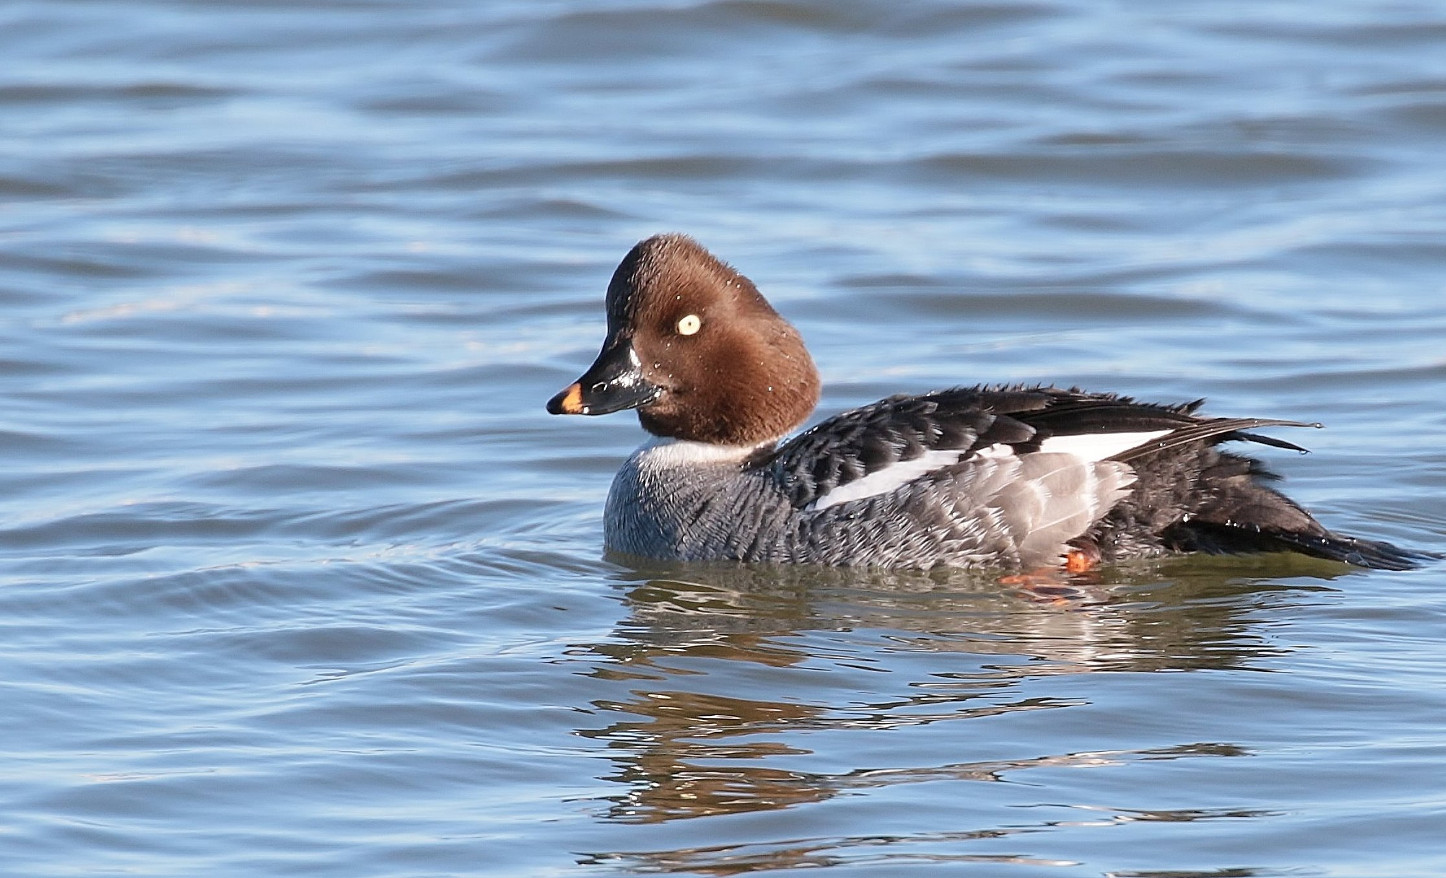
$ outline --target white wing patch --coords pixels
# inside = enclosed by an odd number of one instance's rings
[[[1041,443],[1040,453],[1055,452],[1069,454],[1090,462],[1099,462],[1167,435],[1174,430],[1165,429],[1156,431],[1083,434],[1050,437]]]
[[[903,485],[932,471],[959,461],[962,450],[930,450],[913,459],[898,462],[834,489],[815,500],[807,509],[811,511],[819,511],[841,503],[892,492]]]
[[[889,493],[929,472],[957,462],[963,452],[955,449],[929,451],[911,460],[898,462],[834,489],[818,498],[807,507],[807,511],[820,511],[841,503]],[[1054,453],[1068,455],[1074,460],[1087,463],[1096,463],[1169,434],[1172,430],[1163,430],[1120,433],[1086,434],[1052,437],[1043,441],[1039,453]],[[976,450],[970,460],[1011,457],[1015,452],[1009,445],[997,444]]]

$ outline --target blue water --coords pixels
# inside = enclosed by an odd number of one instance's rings
[[[821,413],[898,392],[988,381],[1050,381],[1174,402],[1209,396],[1211,413],[1321,420],[1328,429],[1290,433],[1315,453],[1262,450],[1296,497],[1336,529],[1446,551],[1446,157],[1446,11],[1436,3],[885,3],[878,0],[240,3],[12,0],[0,10],[0,832],[0,875],[722,875],[826,869],[831,876],[1438,876],[1446,873],[1446,567],[1389,574],[1281,558],[1181,559],[1109,570],[1099,588],[1062,605],[1032,601],[985,577],[619,564],[602,557],[600,511],[612,471],[642,436],[634,418],[548,418],[542,403],[588,365],[602,336],[601,294],[615,262],[645,234],[686,231],[751,276],[807,338],[827,384]]]

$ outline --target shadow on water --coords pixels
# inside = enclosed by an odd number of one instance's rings
[[[747,566],[661,565],[634,568],[616,575],[630,613],[611,642],[593,645],[595,678],[615,682],[627,695],[593,705],[614,721],[578,734],[609,743],[617,770],[608,778],[628,788],[611,800],[605,819],[638,823],[784,809],[861,790],[942,780],[995,782],[1034,767],[1245,755],[1243,748],[1213,741],[1140,751],[1070,752],[904,768],[858,767],[834,773],[768,765],[813,752],[802,744],[809,734],[866,729],[889,729],[1073,707],[1087,700],[1028,683],[1045,678],[1108,672],[1265,670],[1268,660],[1284,652],[1262,629],[1273,604],[1300,602],[1348,569],[1295,556],[1240,559],[1190,558],[1112,571],[1068,600],[1044,600],[1003,589],[995,578],[952,571],[917,573]],[[685,864],[653,862],[649,868],[670,870]],[[1186,815],[1158,815],[1152,819],[1194,819]]]

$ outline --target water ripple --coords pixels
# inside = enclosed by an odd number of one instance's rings
[[[804,335],[826,378],[823,412],[897,392],[997,380],[1077,384],[1177,402],[1207,396],[1211,412],[1321,420],[1307,456],[1264,450],[1297,498],[1341,529],[1443,551],[1442,173],[1446,23],[1430,4],[1227,5],[765,0],[237,4],[14,2],[0,10],[0,345],[0,659],[8,816],[0,873],[23,875],[706,874],[827,867],[840,875],[936,870],[967,875],[1442,873],[1437,754],[1442,710],[1440,570],[1374,574],[1301,559],[1183,559],[1122,567],[1068,600],[1044,604],[986,577],[629,564],[603,555],[599,517],[611,472],[641,437],[634,418],[548,419],[541,404],[589,363],[603,334],[602,292],[626,246],[655,231],[690,232],[753,278]]]

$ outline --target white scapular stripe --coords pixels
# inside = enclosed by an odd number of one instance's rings
[[[812,511],[820,511],[841,503],[888,493],[936,469],[958,462],[961,452],[957,449],[929,451],[914,459],[895,463],[859,479],[836,488],[815,500],[808,508]],[[1165,430],[1121,433],[1088,434],[1052,437],[1043,441],[1039,453],[1061,453],[1085,462],[1095,463],[1169,434],[1172,430]],[[1015,453],[1009,445],[997,444],[976,451],[970,459],[1001,458]]]
[[[888,493],[913,480],[931,471],[959,461],[962,451],[956,449],[927,451],[915,459],[898,462],[834,489],[814,501],[809,507],[814,511],[819,511],[844,502]]]
[[[1056,452],[1070,454],[1090,462],[1101,461],[1169,434],[1172,430],[1164,429],[1155,431],[1082,434],[1050,437],[1041,443],[1040,453]]]

